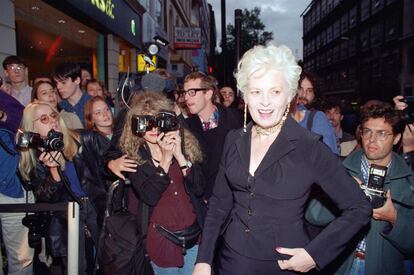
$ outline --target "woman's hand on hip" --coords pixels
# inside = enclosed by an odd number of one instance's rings
[[[288,260],[278,260],[278,263],[279,267],[283,270],[291,270],[301,272],[307,272],[313,268],[316,267],[316,263],[313,259],[304,248],[287,248],[277,247],[276,250],[278,253],[293,256]]]
[[[193,275],[211,275],[211,266],[209,264],[205,263],[197,263],[195,266],[194,270],[192,274]]]

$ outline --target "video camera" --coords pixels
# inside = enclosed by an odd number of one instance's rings
[[[46,152],[55,151],[63,151],[64,149],[63,134],[59,132],[54,131],[53,129],[49,131],[45,139],[40,136],[40,134],[32,132],[25,132],[19,129],[16,134],[15,143],[18,147],[22,149],[33,148],[37,149],[42,147]]]
[[[378,165],[372,164],[369,170],[369,177],[367,186],[362,185],[361,187],[369,201],[370,201],[371,205],[374,209],[382,207],[384,205],[386,198],[386,194],[384,190],[383,190],[385,178],[387,171],[387,167]]]
[[[174,131],[180,129],[180,122],[178,118],[174,112],[162,110],[157,116],[149,115],[134,115],[132,118],[131,125],[132,133],[137,134],[143,133],[152,129],[155,127],[159,129],[160,132],[165,132]]]

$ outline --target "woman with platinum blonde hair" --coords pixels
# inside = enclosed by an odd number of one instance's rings
[[[347,174],[340,161],[321,141],[319,137],[302,128],[289,114],[289,105],[295,95],[301,69],[297,64],[291,51],[285,46],[268,45],[255,47],[246,52],[238,65],[238,69],[235,75],[239,89],[243,92],[243,96],[252,119],[245,129],[234,130],[227,135],[220,166],[204,224],[202,241],[193,275],[211,274],[213,269],[216,274],[297,274],[297,272],[307,272],[316,267],[323,268],[343,251],[350,240],[370,219],[371,207],[357,183]],[[315,182],[328,194],[341,210],[342,214],[328,226],[312,241],[306,233],[304,222],[304,210],[310,194],[311,187]],[[216,250],[216,241],[222,233],[223,241],[220,247]]]

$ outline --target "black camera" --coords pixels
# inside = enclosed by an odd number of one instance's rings
[[[152,129],[155,127],[159,129],[160,132],[165,132],[174,131],[180,129],[180,122],[178,118],[174,112],[166,111],[160,111],[157,116],[147,115],[135,115],[132,117],[131,126],[132,132],[135,134],[143,133]]]
[[[16,135],[15,143],[18,147],[22,149],[31,148],[43,148],[46,152],[55,151],[63,151],[64,149],[63,134],[59,132],[54,131],[53,129],[49,131],[46,138],[44,140],[38,133],[28,132],[24,132],[19,129]]]
[[[378,165],[372,164],[369,170],[369,177],[367,186],[362,186],[365,193],[373,208],[378,208],[383,206],[385,202],[386,196],[384,189],[383,191],[384,186],[384,182],[387,170],[387,167]]]
[[[404,97],[401,101],[407,104],[407,109],[406,107],[403,111],[403,118],[407,124],[411,124],[414,123],[414,96],[404,96]]]

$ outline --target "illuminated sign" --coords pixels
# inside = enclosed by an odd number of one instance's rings
[[[115,17],[113,13],[115,6],[112,2],[112,0],[91,0],[91,3],[104,13],[109,17],[113,19],[115,19]]]
[[[144,59],[145,55],[143,54],[138,54],[137,57],[137,71],[140,72],[146,72],[147,64],[147,63]],[[155,66],[150,65],[149,68],[149,70],[150,72],[156,70],[157,61],[157,57],[156,56],[152,56],[152,60],[151,60]]]
[[[107,33],[112,33],[116,35],[138,48],[142,47],[141,33],[142,27],[139,25],[141,21],[141,16],[132,9],[126,1],[122,0],[61,0],[57,1],[53,0],[44,0],[49,4],[71,16],[84,21],[90,22],[91,26],[99,25],[103,29],[107,30]]]
[[[131,33],[135,36],[136,35],[136,31],[135,20],[132,19],[131,22]]]

